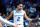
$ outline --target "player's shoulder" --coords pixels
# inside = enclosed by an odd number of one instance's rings
[[[25,13],[24,9],[23,12],[24,13]]]
[[[15,10],[13,10],[12,12],[13,14]]]
[[[11,11],[14,12],[14,11],[15,10]]]
[[[10,13],[14,13],[14,9],[13,11]]]

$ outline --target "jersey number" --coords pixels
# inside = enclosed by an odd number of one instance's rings
[[[18,17],[17,21],[20,21],[20,17]]]

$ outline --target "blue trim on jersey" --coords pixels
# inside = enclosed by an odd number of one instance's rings
[[[22,10],[19,12],[16,11],[18,10],[14,10],[18,13],[21,13]]]
[[[14,15],[17,16],[24,16],[22,15]]]
[[[18,14],[17,10],[16,11]]]

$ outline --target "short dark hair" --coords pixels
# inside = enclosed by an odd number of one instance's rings
[[[23,4],[22,2],[17,2],[16,5],[17,6],[20,4],[24,5]]]

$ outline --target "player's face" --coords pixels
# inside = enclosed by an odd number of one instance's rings
[[[18,9],[22,9],[23,7],[22,3],[21,5],[20,3],[17,7]]]

